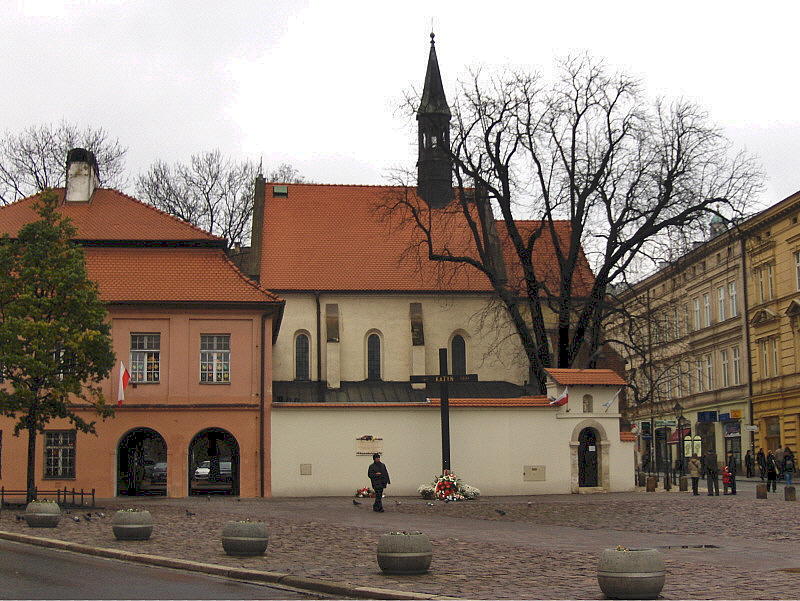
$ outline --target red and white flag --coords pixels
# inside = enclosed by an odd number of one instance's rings
[[[127,387],[130,380],[130,375],[123,362],[121,360],[120,362],[118,384],[117,406],[121,406],[123,402],[124,398],[125,388]]]
[[[561,395],[554,399],[551,399],[549,403],[550,406],[556,406],[556,407],[565,405],[568,401],[568,387],[565,388]]]

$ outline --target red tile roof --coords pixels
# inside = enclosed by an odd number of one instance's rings
[[[408,190],[400,187],[346,185],[288,184],[288,197],[273,197],[273,184],[267,184],[265,194],[261,278],[262,285],[275,290],[471,291],[484,292],[492,290],[486,277],[471,266],[430,262],[422,246],[419,230],[408,221],[395,218],[387,219],[384,207]],[[445,246],[453,254],[477,255],[466,219],[460,211],[439,211],[433,220],[434,237],[439,249]],[[547,231],[534,245],[535,269],[551,288],[557,289],[559,274],[552,239]],[[498,234],[505,252],[510,281],[520,280],[522,275],[502,222],[497,222]],[[585,294],[593,282],[593,275],[585,258],[582,254],[576,275],[575,294]],[[556,222],[556,235],[564,241],[569,234],[568,222]],[[521,221],[517,223],[522,231],[531,231],[539,222]]]
[[[76,239],[83,240],[189,240],[222,241],[222,239],[142,202],[113,189],[96,189],[90,202],[62,202],[59,209],[62,214],[70,218],[77,230]],[[33,206],[37,196],[32,196],[0,208],[0,234],[7,233],[13,237],[23,225],[38,218]],[[55,190],[63,201],[64,188]]]
[[[151,301],[174,302],[280,302],[277,296],[261,288],[254,282],[242,274],[227,257],[222,249],[168,248],[129,248],[90,247],[85,249],[88,274],[99,286],[102,300],[106,302],[144,302]]]
[[[615,372],[609,369],[558,369],[553,368],[545,370],[559,385],[594,385],[623,386],[627,384],[625,380]]]

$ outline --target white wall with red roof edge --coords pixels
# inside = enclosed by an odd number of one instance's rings
[[[569,391],[569,403],[561,406],[502,407],[502,402],[489,403],[484,407],[451,407],[450,418],[452,470],[467,483],[479,488],[484,495],[524,495],[630,491],[634,489],[634,443],[620,439],[617,386],[593,386]],[[392,483],[386,493],[392,496],[414,496],[420,484],[431,482],[434,474],[441,473],[440,410],[434,405],[386,404],[319,404],[273,403],[271,424],[272,496],[310,496],[351,495],[359,488],[369,485],[365,474],[372,456],[357,454],[357,439],[365,434],[381,439],[383,458],[390,471]],[[582,431],[594,430],[598,486],[581,486],[579,460]],[[585,394],[592,394],[591,407],[584,404]],[[534,472],[544,479],[531,478]]]

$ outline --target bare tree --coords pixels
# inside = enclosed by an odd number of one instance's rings
[[[581,367],[593,365],[603,341],[603,327],[608,315],[606,289],[642,258],[663,259],[684,252],[692,237],[716,213],[728,218],[740,215],[744,204],[761,188],[762,174],[752,158],[741,152],[733,154],[729,143],[699,107],[685,100],[649,102],[643,95],[640,82],[626,75],[612,72],[601,62],[582,55],[560,61],[557,79],[549,84],[536,74],[512,72],[487,77],[478,72],[461,85],[454,105],[450,153],[457,190],[456,199],[445,209],[432,211],[411,193],[387,200],[385,210],[416,227],[427,259],[448,266],[470,266],[484,275],[504,305],[518,335],[529,364],[531,381],[544,391],[546,366]],[[469,245],[456,245],[440,224],[447,214],[466,222],[472,238]],[[547,346],[546,312],[553,312],[557,321],[557,342],[552,353]],[[552,265],[535,255],[543,243],[553,248]],[[580,279],[587,257],[594,271],[593,282]],[[503,258],[511,256],[514,264],[508,266]]]
[[[0,141],[0,204],[7,204],[47,189],[64,186],[66,179],[66,157],[69,150],[78,147],[93,151],[98,162],[101,185],[108,187],[122,187],[125,183],[125,158],[127,148],[101,128],[86,127],[82,129],[76,125],[63,121],[56,125],[50,124],[31,126],[18,133],[6,132]]]
[[[223,156],[219,150],[214,150],[192,155],[188,163],[178,162],[171,166],[159,160],[135,180],[138,197],[158,208],[187,222],[226,239],[233,245],[247,244],[252,216],[252,196],[254,180],[260,168],[251,161],[237,161]],[[289,164],[283,164],[276,170],[269,173],[270,181],[297,183],[304,181],[298,171]]]

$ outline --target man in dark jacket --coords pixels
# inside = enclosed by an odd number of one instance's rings
[[[727,458],[726,465],[727,465],[730,477],[730,483],[731,495],[736,495],[736,479],[738,464],[737,460],[735,456],[732,451],[729,451]]]
[[[387,467],[380,461],[380,454],[376,453],[373,456],[373,462],[368,469],[368,476],[371,481],[373,490],[375,491],[375,501],[373,505],[373,510],[377,512],[384,512],[382,501],[383,492],[386,486],[390,484],[390,480]]]
[[[718,481],[719,467],[716,453],[710,449],[703,455],[703,468],[706,474],[707,479],[708,495],[710,496],[714,495],[719,496],[719,483]]]

